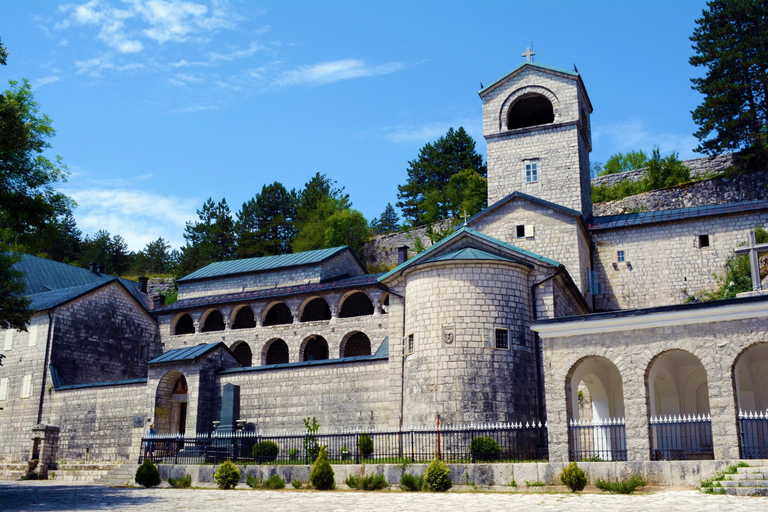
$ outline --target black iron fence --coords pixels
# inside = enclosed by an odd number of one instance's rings
[[[651,460],[714,460],[711,423],[711,416],[700,416],[654,417],[650,419],[651,454]]]
[[[603,420],[583,420],[571,421],[569,425],[569,460],[578,462],[627,461],[626,432],[624,419],[605,419]]]
[[[746,459],[768,459],[768,413],[761,412],[740,412],[739,417],[740,434],[741,458]]]
[[[427,463],[438,455],[443,461],[456,463],[548,461],[547,426],[540,424],[505,423],[489,425],[452,426],[383,430],[364,430],[312,433],[302,431],[275,433],[244,431],[225,433],[198,434],[193,436],[171,435],[143,436],[139,464],[148,456],[155,463],[178,464],[213,464],[229,459],[240,463],[273,464],[312,464],[321,446],[325,445],[331,464],[392,463]]]

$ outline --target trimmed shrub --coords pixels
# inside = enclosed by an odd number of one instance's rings
[[[372,440],[370,436],[366,435],[362,435],[359,439],[358,444],[358,448],[361,454],[364,458],[368,458],[372,454],[374,449]]]
[[[320,490],[329,490],[335,488],[335,482],[334,473],[328,460],[325,446],[321,446],[319,449],[319,453],[312,467],[310,475],[310,485],[314,488]]]
[[[257,462],[271,462],[276,460],[279,453],[279,448],[277,444],[271,441],[263,441],[252,446],[252,455]]]
[[[297,459],[298,457],[298,449],[296,448],[292,448],[288,450],[288,455],[290,460],[293,461]]]
[[[301,489],[303,484],[301,480],[299,480],[295,479],[291,481],[291,485],[292,485],[294,489]]]
[[[473,437],[469,445],[469,450],[476,461],[493,461],[498,460],[501,456],[501,448],[496,440],[489,436]]]
[[[423,479],[423,489],[434,492],[447,492],[452,486],[452,482],[450,478],[450,471],[446,464],[439,459],[435,458],[430,464],[425,471]]]
[[[596,487],[602,490],[613,493],[624,494],[631,494],[639,487],[645,486],[646,482],[640,475],[634,474],[628,479],[616,481],[608,481],[598,478],[595,483]]]
[[[161,482],[160,474],[158,468],[147,457],[135,473],[135,481],[140,485],[146,487],[154,487],[160,484]]]
[[[280,475],[274,474],[267,479],[262,483],[263,487],[267,489],[281,489],[285,488],[285,481]]]
[[[346,485],[351,488],[360,490],[369,491],[380,490],[390,486],[383,474],[372,474],[366,476],[350,475],[345,481]]]
[[[168,481],[171,486],[175,488],[190,488],[192,479],[191,475],[186,474],[180,478],[176,479],[172,477],[168,477]]]
[[[220,489],[230,489],[236,486],[240,479],[240,472],[236,465],[231,460],[227,460],[222,463],[214,474],[214,478]]]
[[[560,479],[563,485],[564,485],[574,492],[578,492],[583,490],[587,483],[587,478],[585,472],[577,466],[576,462],[572,462],[564,468],[561,474]]]
[[[250,487],[254,489],[259,488],[261,485],[258,479],[253,476],[254,475],[248,474],[246,476],[246,484]]]
[[[401,490],[402,489],[409,492],[417,492],[422,490],[424,482],[424,476],[417,476],[410,474],[405,473],[401,478],[400,481]]]

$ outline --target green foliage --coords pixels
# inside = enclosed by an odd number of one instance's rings
[[[638,194],[647,191],[643,181],[622,180],[613,185],[592,185],[592,199],[593,203],[599,203],[618,200],[629,196]]]
[[[571,462],[568,466],[564,468],[560,476],[561,483],[574,492],[578,492],[583,490],[587,483],[587,478],[585,473],[575,462]]]
[[[226,460],[219,466],[214,475],[214,479],[219,487],[222,489],[229,489],[233,488],[238,484],[241,475],[239,470],[235,464],[231,460]]]
[[[99,230],[94,234],[85,238],[82,243],[82,247],[79,259],[80,266],[87,268],[92,261],[101,266],[100,272],[120,276],[127,273],[131,265],[131,255],[128,250],[127,244],[123,238],[119,235],[111,236],[109,232],[105,230]]]
[[[642,150],[633,150],[624,154],[620,152],[614,154],[609,157],[602,169],[597,175],[600,176],[619,173],[642,168],[646,166],[648,159],[648,155]]]
[[[358,444],[358,448],[361,454],[364,458],[368,458],[372,454],[374,449],[373,442],[370,436],[363,434],[359,439]]]
[[[257,478],[250,474],[246,474],[246,484],[251,488],[255,489],[260,488],[261,484]]]
[[[416,476],[408,473],[404,473],[400,480],[400,485],[403,490],[410,492],[417,492],[422,490],[424,483],[424,476]]]
[[[345,482],[348,487],[355,489],[366,491],[371,491],[380,490],[389,487],[387,480],[383,474],[373,474],[369,475],[362,475],[364,476],[352,475],[348,476]]]
[[[320,448],[317,437],[320,425],[316,417],[303,419],[305,427],[305,434],[303,441],[304,452],[309,462],[314,462],[317,458],[320,452]]]
[[[326,224],[324,243],[324,247],[329,248],[347,245],[361,258],[365,242],[371,237],[372,232],[368,225],[368,223],[360,211],[352,209],[344,209],[346,210],[336,211],[327,219]]]
[[[634,474],[628,479],[624,479],[616,481],[606,481],[601,478],[597,478],[595,485],[597,488],[608,492],[620,494],[631,494],[639,487],[645,486],[646,482],[640,475]]]
[[[4,244],[0,241],[0,328],[7,329],[11,328],[19,330],[26,331],[26,326],[33,312],[27,308],[31,302],[25,295],[26,287],[23,274],[12,267],[18,261],[19,255],[15,254]]]
[[[137,253],[134,257],[130,267],[131,274],[136,275],[154,275],[171,273],[175,268],[179,254],[177,250],[170,251],[170,244],[161,237],[156,240],[148,243],[143,250]]]
[[[267,489],[278,490],[276,489],[281,489],[285,488],[285,481],[279,474],[274,474],[268,478],[263,482],[262,486]]]
[[[168,477],[168,481],[171,486],[175,488],[190,488],[191,486],[192,477],[190,474],[186,474],[180,478],[176,479],[172,477]]]
[[[525,480],[524,482],[526,487],[545,487],[546,485],[545,483],[539,480],[535,481],[531,481]]]
[[[166,292],[164,300],[164,305],[170,305],[176,303],[178,300],[178,290],[175,288],[171,288]]]
[[[764,165],[768,160],[768,99],[766,95],[766,77],[768,73],[768,54],[765,50],[765,35],[768,31],[768,3],[763,0],[712,0],[707,3],[708,10],[703,11],[691,38],[694,55],[688,60],[691,65],[705,68],[705,77],[692,79],[693,88],[704,95],[703,103],[692,112],[694,121],[700,128],[694,135],[701,141],[697,151],[712,155],[731,150],[744,150],[742,165],[747,166]]]
[[[135,481],[140,485],[146,487],[153,487],[158,486],[161,482],[160,474],[158,469],[149,458],[145,458],[144,462],[139,467],[135,475]]]
[[[6,65],[7,63],[7,59],[8,55],[7,50],[4,46],[0,39],[0,65]]]
[[[297,459],[298,457],[298,449],[296,448],[290,448],[288,451],[289,460],[293,461]]]
[[[400,227],[399,222],[399,217],[391,203],[387,203],[384,211],[380,217],[372,219],[370,223],[370,227],[376,235],[391,233],[399,231]]]
[[[450,471],[446,464],[435,457],[425,471],[424,476],[423,489],[434,492],[445,492],[449,490],[453,484],[450,478]]]
[[[318,490],[329,490],[335,488],[335,480],[333,470],[328,460],[325,446],[322,446],[311,470],[309,483],[312,487]]]
[[[289,191],[279,182],[275,182],[269,185],[264,185],[260,193],[242,205],[241,209],[237,214],[238,219],[235,225],[238,258],[247,258],[290,253],[291,244],[296,234],[294,226],[296,219],[298,199],[298,193],[293,189]]]
[[[275,461],[279,453],[279,448],[277,444],[271,441],[263,441],[256,444],[252,447],[252,454],[258,463]]]
[[[458,130],[449,129],[446,134],[433,143],[428,143],[420,150],[418,158],[409,162],[408,179],[405,185],[399,185],[397,206],[401,208],[403,216],[410,224],[416,226],[430,223],[458,214],[464,207],[471,216],[486,195],[484,191],[480,194],[488,171],[482,160],[482,156],[475,151],[475,142],[461,126]],[[451,178],[463,171],[464,172],[451,183]]]
[[[291,482],[292,487],[295,489],[301,489],[303,485],[303,483],[301,480],[293,479]]]
[[[235,258],[235,239],[234,222],[225,198],[216,204],[210,197],[197,212],[199,220],[195,222],[187,222],[183,236],[186,241],[186,245],[182,247],[176,276],[181,277],[211,263]]]
[[[292,243],[292,251],[297,252],[326,248],[326,232],[328,228],[328,221],[335,213],[352,209],[348,194],[343,194],[343,188],[339,189],[335,188],[335,182],[320,173],[316,173],[299,195],[296,216],[296,229],[297,233]],[[331,238],[336,239],[340,228],[336,226],[336,232]],[[337,224],[343,224],[340,219],[336,219]],[[350,217],[346,216],[345,221],[351,221]],[[365,227],[367,231],[367,221]]]
[[[469,445],[469,449],[474,459],[478,461],[493,461],[498,460],[501,456],[501,450],[500,446],[496,440],[489,436],[473,437]]]
[[[509,486],[512,487],[518,487],[516,480],[513,478],[512,478],[509,483]]]

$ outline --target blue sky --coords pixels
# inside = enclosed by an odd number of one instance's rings
[[[102,228],[123,236],[134,251],[160,236],[180,247],[184,225],[208,197],[225,198],[234,213],[266,183],[276,181],[298,189],[316,172],[324,173],[346,188],[355,207],[369,219],[380,214],[388,202],[396,203],[397,185],[406,182],[408,161],[416,158],[420,147],[454,127],[464,126],[485,155],[481,121],[480,83],[489,84],[522,63],[521,52],[533,42],[536,62],[570,70],[576,64],[594,104],[592,161],[605,161],[612,153],[658,145],[663,153],[678,151],[682,159],[695,157],[695,126],[689,114],[702,100],[690,87],[690,78],[702,74],[687,63],[692,53],[689,39],[705,1],[504,1],[342,2],[338,1],[210,2],[152,0],[68,2],[3,0],[0,4],[0,37],[9,52],[8,66],[0,67],[0,80],[28,78],[33,84],[37,100],[57,130],[52,153],[62,156],[72,175],[60,188],[77,200],[76,220],[86,235]]]

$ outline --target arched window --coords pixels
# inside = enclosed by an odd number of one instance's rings
[[[346,298],[343,302],[339,311],[339,318],[346,318],[368,315],[372,315],[374,311],[373,305],[367,294],[363,292],[355,292]]]
[[[188,396],[188,389],[187,382],[183,374],[178,371],[170,371],[161,378],[156,390],[155,403],[156,407],[154,421],[158,434],[182,434],[186,431]]]
[[[341,352],[340,357],[350,357],[371,355],[371,343],[369,337],[365,334],[361,332],[356,332],[347,336],[346,338],[342,343]]]
[[[516,129],[552,123],[554,120],[554,111],[552,103],[544,96],[537,94],[530,94],[522,97],[516,101],[509,110],[508,121],[508,129]]]
[[[256,325],[252,309],[248,306],[245,306],[239,309],[235,317],[232,328],[235,329],[252,328],[256,326]]]
[[[232,348],[232,351],[235,358],[242,366],[246,367],[250,367],[252,364],[252,352],[248,344],[244,341],[240,341],[235,343]]]
[[[270,326],[287,324],[291,324],[293,321],[293,315],[289,307],[283,303],[277,303],[270,307],[266,313],[263,324],[265,326]]]
[[[321,298],[315,298],[305,305],[301,315],[300,321],[304,322],[324,320],[331,320],[331,313],[330,308],[325,300]]]
[[[264,364],[268,365],[289,363],[289,350],[285,341],[281,339],[275,339],[268,343],[268,344],[264,360]]]
[[[768,343],[763,342],[751,346],[739,354],[733,366],[733,379],[736,392],[737,409],[739,413],[741,458],[754,459],[761,459],[768,458],[768,431],[765,427],[766,420],[765,416],[768,409]]]
[[[225,329],[224,320],[222,314],[217,310],[213,310],[206,318],[201,332],[221,331]]]
[[[303,361],[311,361],[324,360],[329,358],[329,351],[327,341],[321,336],[313,335],[305,341],[303,353]]]
[[[185,314],[177,320],[174,331],[174,335],[193,334],[195,331],[194,322],[189,314]]]

